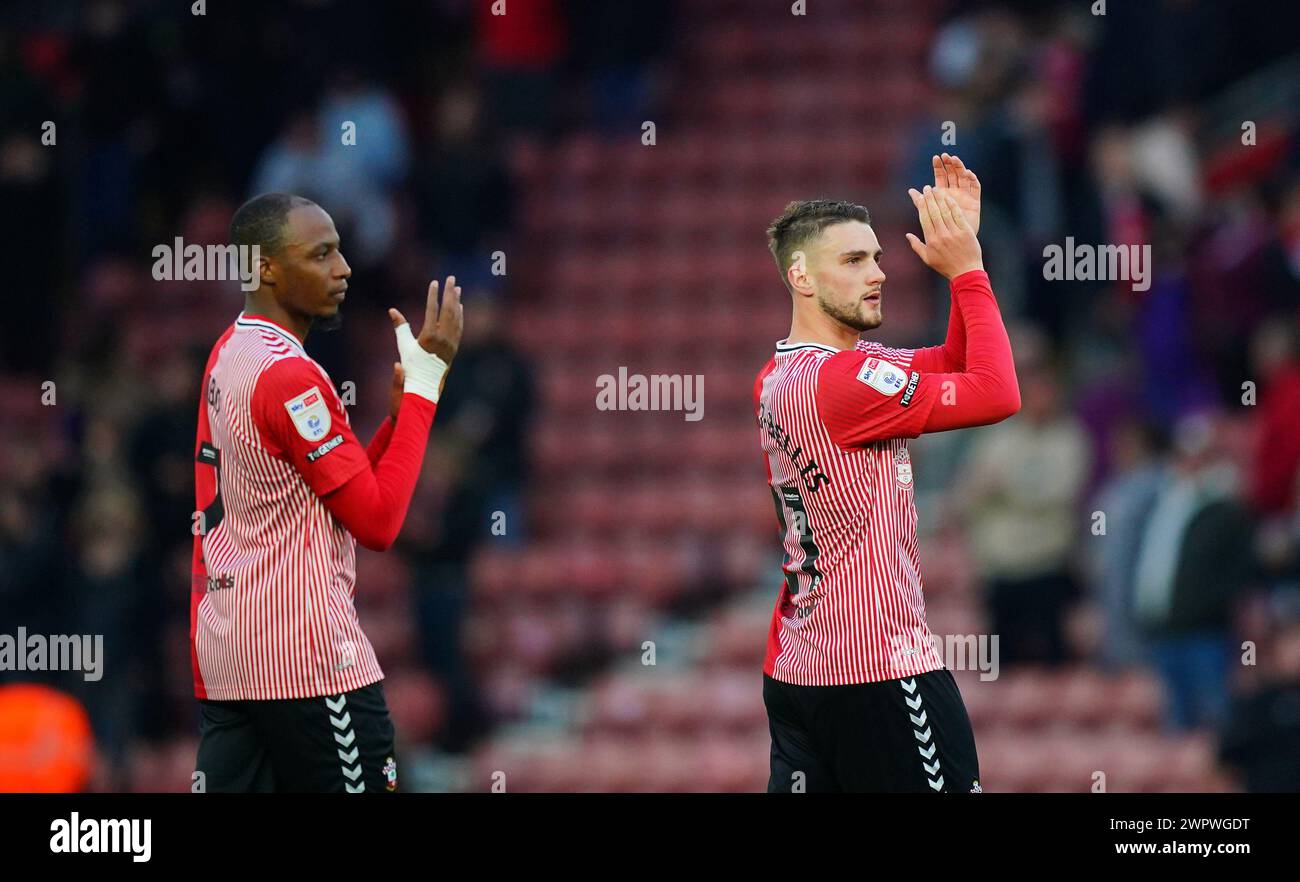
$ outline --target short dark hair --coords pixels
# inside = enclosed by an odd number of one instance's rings
[[[768,246],[775,259],[784,281],[791,262],[791,255],[819,236],[826,228],[839,223],[857,221],[867,224],[871,223],[868,210],[863,205],[841,200],[807,200],[790,202],[779,217],[774,220],[767,230]]]
[[[259,195],[247,201],[237,210],[232,218],[229,232],[232,245],[248,247],[257,245],[264,254],[278,254],[285,244],[285,229],[289,212],[294,208],[316,204],[311,200],[295,194],[272,192]]]

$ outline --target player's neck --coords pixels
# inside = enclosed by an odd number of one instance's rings
[[[305,343],[305,339],[311,326],[311,320],[305,317],[297,319],[272,299],[268,303],[259,298],[246,297],[244,308],[245,315],[258,317],[270,320],[293,333],[301,343]]]
[[[820,311],[810,316],[801,316],[797,311],[793,316],[789,335],[786,342],[790,344],[813,343],[841,350],[847,350],[855,348],[859,340],[859,332],[836,320]]]

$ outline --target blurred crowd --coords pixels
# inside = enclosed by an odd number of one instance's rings
[[[986,203],[981,240],[1005,310],[1010,313],[1024,408],[1015,420],[972,434],[946,514],[964,528],[979,574],[991,631],[1001,635],[1002,664],[1092,660],[1113,670],[1145,665],[1164,685],[1166,727],[1173,732],[1207,728],[1220,736],[1220,756],[1255,789],[1300,790],[1300,681],[1295,645],[1300,636],[1300,337],[1300,68],[1291,39],[1298,14],[1259,4],[1160,3],[1109,4],[1103,17],[1081,4],[969,4],[940,28],[931,47],[930,72],[941,97],[918,126],[909,180],[922,180],[933,132],[952,120],[963,160],[980,174]],[[1044,246],[1067,242],[1152,245],[1150,279],[1064,283],[1046,278]]]
[[[202,18],[161,2],[25,2],[0,10],[0,236],[11,254],[0,343],[0,404],[6,442],[0,453],[0,631],[104,634],[114,667],[94,689],[73,674],[44,679],[83,700],[102,760],[93,787],[125,787],[130,749],[195,729],[187,649],[194,428],[198,377],[210,344],[240,308],[235,288],[164,287],[149,277],[149,249],[178,235],[197,242],[224,242],[225,222],[246,196],[289,189],[325,204],[339,225],[358,294],[342,331],[309,337],[308,348],[335,378],[358,377],[354,423],[364,436],[382,415],[390,360],[382,308],[418,302],[429,278],[455,272],[466,291],[467,336],[441,406],[427,469],[397,551],[409,573],[420,663],[437,682],[442,710],[429,738],[444,751],[467,750],[494,725],[460,647],[480,515],[500,511],[514,524],[508,542],[526,542],[527,430],[539,400],[528,365],[504,329],[526,290],[490,268],[518,240],[520,192],[511,157],[580,129],[603,133],[634,128],[661,99],[661,68],[674,26],[660,3],[512,0],[506,17],[472,1],[212,3]],[[969,546],[991,632],[999,634],[1003,666],[1092,661],[1107,668],[1150,667],[1165,685],[1167,728],[1215,731],[1222,756],[1252,789],[1300,789],[1300,158],[1294,10],[1167,0],[1088,11],[1087,4],[952,4],[932,40],[928,73],[936,100],[915,112],[915,137],[897,171],[908,187],[925,179],[937,132],[954,123],[956,151],[984,182],[984,254],[1012,328],[1025,407],[1013,421],[926,446],[935,537]],[[1152,282],[1051,282],[1043,276],[1043,247],[1071,236],[1080,243],[1151,243]],[[40,699],[8,691],[0,704]],[[39,398],[52,379],[55,407]]]
[[[199,377],[209,348],[243,303],[233,284],[170,286],[150,278],[151,249],[180,235],[190,242],[223,244],[230,215],[242,200],[269,189],[296,192],[327,206],[340,230],[358,298],[340,332],[309,336],[306,347],[336,379],[357,377],[353,423],[364,440],[381,417],[392,338],[382,333],[385,306],[419,303],[429,278],[455,273],[466,293],[467,327],[399,553],[410,577],[420,661],[434,678],[441,712],[426,728],[444,750],[462,751],[490,728],[458,645],[468,596],[466,563],[486,534],[472,528],[497,511],[512,520],[511,543],[527,536],[519,497],[528,473],[522,445],[535,398],[530,373],[505,331],[516,291],[493,266],[511,247],[517,197],[508,152],[548,143],[576,126],[601,128],[642,116],[655,91],[654,65],[668,31],[656,4],[514,0],[503,17],[481,2],[222,2],[192,16],[189,4],[92,0],[88,2],[16,2],[0,10],[0,203],[12,273],[0,338],[6,447],[0,458],[0,624],[46,634],[104,634],[109,675],[90,685],[78,675],[0,674],[0,681],[42,679],[82,699],[101,755],[93,787],[126,787],[131,748],[192,732],[195,722],[187,649],[194,429]],[[41,692],[8,692],[3,719],[36,707]]]

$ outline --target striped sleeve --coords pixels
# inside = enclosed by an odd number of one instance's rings
[[[258,378],[251,403],[252,416],[267,450],[294,467],[317,495],[322,497],[341,486],[358,473],[370,467],[366,452],[352,431],[333,385],[305,358],[291,357],[278,360],[264,370]]]
[[[952,281],[954,298],[959,299],[966,330],[965,370],[954,372],[928,372],[912,368],[908,350],[869,349],[844,351],[826,359],[820,367],[816,393],[817,409],[832,439],[844,449],[894,438],[914,438],[920,434],[990,424],[1004,419],[1020,410],[1020,394],[1010,344],[986,273],[981,270],[962,274]]]
[[[832,440],[841,447],[854,447],[889,438],[915,438],[921,433],[934,402],[933,389],[920,393],[919,372],[905,370],[900,364],[857,349],[841,352],[824,360],[817,373],[816,400],[818,412]]]

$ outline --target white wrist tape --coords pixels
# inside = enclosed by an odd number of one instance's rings
[[[449,365],[436,355],[425,350],[418,342],[412,333],[409,323],[404,323],[395,329],[400,360],[404,375],[403,392],[418,394],[435,403],[438,402],[441,383]]]

